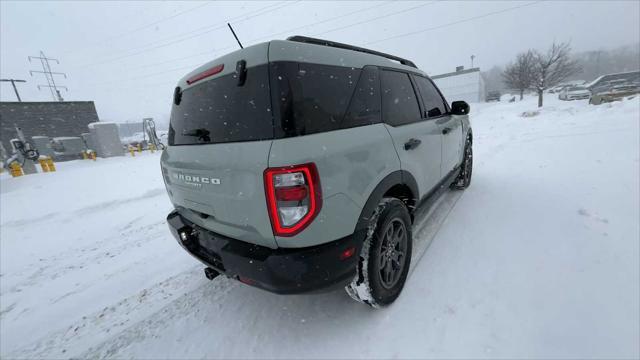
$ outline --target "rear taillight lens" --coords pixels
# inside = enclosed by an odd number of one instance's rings
[[[224,68],[224,64],[219,64],[202,72],[195,75],[186,80],[187,84],[191,85],[192,84],[198,81],[208,77],[212,76],[221,72]]]
[[[321,188],[317,168],[313,163],[299,165],[266,169],[264,175],[265,189],[268,209],[274,235],[279,236],[292,236],[298,233],[308,226],[319,212],[322,204]]]

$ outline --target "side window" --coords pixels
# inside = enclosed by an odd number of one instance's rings
[[[384,122],[393,126],[398,126],[413,123],[421,120],[420,110],[416,96],[408,74],[402,72],[382,70],[381,74],[382,110]]]
[[[437,90],[433,84],[427,79],[423,77],[419,76],[413,76],[416,82],[420,92],[426,111],[428,118],[436,117],[445,114],[447,110],[446,106],[442,97]]]
[[[375,124],[380,122],[380,93],[378,71],[376,67],[370,66],[365,66],[361,73],[348,109],[343,120],[341,128],[348,128]]]
[[[272,90],[272,100],[275,110],[275,124],[282,129],[275,129],[285,137],[306,135],[339,129],[345,114],[360,75],[362,69],[326,65],[290,62],[273,62],[270,69]]]

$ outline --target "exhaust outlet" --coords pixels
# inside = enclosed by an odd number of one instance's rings
[[[218,276],[220,275],[220,273],[214,269],[209,267],[208,267],[204,269],[205,276],[208,280],[212,280]]]

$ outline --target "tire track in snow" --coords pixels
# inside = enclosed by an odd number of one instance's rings
[[[0,293],[0,295],[5,296],[11,293],[20,292],[32,287],[37,286],[44,281],[50,281],[58,279],[71,272],[76,271],[80,271],[92,266],[100,266],[103,262],[113,258],[127,251],[132,248],[138,247],[159,237],[166,236],[165,226],[166,220],[156,222],[135,228],[130,227],[131,223],[122,228],[120,233],[121,239],[117,244],[112,244],[113,239],[109,238],[96,242],[92,245],[73,249],[45,258],[39,259],[38,263],[27,268],[27,270],[33,271],[30,275],[26,276],[25,280],[15,284],[5,292]],[[63,260],[68,258],[77,258],[81,260],[73,265],[65,265]],[[135,236],[143,233],[146,236]]]
[[[453,191],[449,190],[439,197],[430,208],[425,209],[415,217],[420,219],[413,227],[413,250],[409,274],[411,275],[435,238],[438,232],[459,200],[463,196],[463,191]]]
[[[201,271],[201,266],[197,265],[191,269],[168,278],[119,301],[96,312],[84,315],[69,327],[55,331],[29,345],[7,354],[2,354],[2,358],[84,358],[88,357],[81,354],[90,346],[98,346],[105,343],[111,343],[111,340],[96,343],[96,339],[103,339],[112,337],[116,339],[124,333],[128,333],[129,328],[135,328],[155,317],[165,308],[177,302],[182,302],[184,297],[189,298],[202,292],[201,288],[210,286],[210,282],[203,278]]]
[[[123,357],[122,350],[135,343],[142,342],[147,338],[157,333],[178,318],[182,318],[193,309],[206,298],[208,303],[220,301],[230,293],[235,286],[242,286],[235,281],[222,277],[215,280],[211,286],[207,283],[190,293],[186,293],[163,308],[140,322],[132,326],[116,336],[98,345],[91,348],[82,354],[80,358],[98,358]],[[463,193],[459,191],[445,191],[430,207],[419,209],[417,216],[418,221],[414,227],[414,238],[419,240],[415,243],[417,250],[412,257],[411,273],[415,268],[415,266],[426,252],[433,239],[451,211]]]
[[[126,356],[121,352],[133,344],[143,342],[173,324],[176,319],[186,318],[205,299],[209,303],[223,303],[225,298],[238,286],[242,286],[235,281],[222,276],[212,282],[206,281],[201,272],[201,265],[194,265],[194,269],[169,278],[153,286],[90,315],[84,316],[73,325],[52,334],[7,356],[11,358],[62,358],[66,357],[79,358],[109,358]],[[429,207],[419,208],[413,228],[414,238],[414,252],[412,258],[411,273],[424,255],[439,230],[463,193],[459,191],[447,190]]]
[[[37,217],[19,220],[9,221],[2,223],[2,227],[23,227],[32,224],[37,224],[41,225],[42,221],[47,221],[62,218],[67,220],[71,219],[75,219],[80,216],[86,216],[90,214],[129,204],[135,202],[165,195],[165,189],[161,188],[149,190],[138,196],[108,201],[101,202],[70,211],[71,212],[60,212],[50,213]]]
[[[225,277],[222,277],[212,283],[208,281],[190,292],[185,293],[162,308],[154,313],[107,340],[101,343],[91,347],[78,356],[79,358],[90,359],[117,358],[125,357],[120,352],[120,351],[135,343],[141,342],[154,334],[159,332],[158,329],[162,329],[174,323],[176,318],[181,318],[185,317],[186,313],[191,313],[194,308],[198,311],[197,306],[205,297],[208,302],[215,302],[220,301],[230,293],[236,286],[240,286],[238,283]],[[198,275],[204,278],[199,270]]]

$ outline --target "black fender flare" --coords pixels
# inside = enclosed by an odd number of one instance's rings
[[[412,199],[409,199],[413,205],[417,205],[419,197],[418,186],[416,181],[412,174],[404,170],[398,170],[389,174],[381,180],[371,193],[362,210],[355,229],[356,232],[366,229],[369,225],[369,221],[379,203],[382,199],[385,193],[393,187],[397,185],[404,185],[408,187],[412,194]],[[412,213],[413,209],[409,208],[409,212]]]

